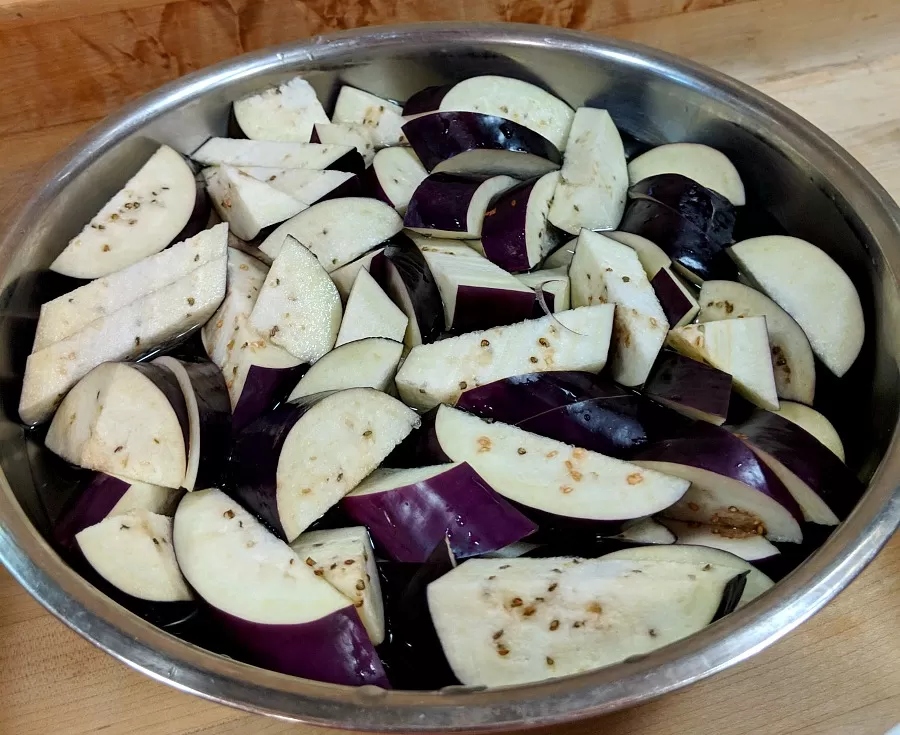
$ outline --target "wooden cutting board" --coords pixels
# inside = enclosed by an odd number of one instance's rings
[[[716,67],[776,97],[839,140],[900,199],[900,2],[894,0],[304,0],[0,0],[0,225],[41,164],[90,125],[125,102],[177,76],[247,50],[344,27],[424,20],[507,20],[551,24],[604,33],[653,45]],[[635,709],[597,720],[535,732],[547,735],[747,735],[881,735],[900,720],[900,538],[896,538],[862,576],[818,616],[758,656],[703,683]],[[0,572],[0,735],[70,735],[95,732],[150,735],[319,734],[326,731],[261,718],[195,699],[138,675],[76,636],[37,605],[5,572]]]

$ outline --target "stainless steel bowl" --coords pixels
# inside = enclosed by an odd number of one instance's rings
[[[560,722],[630,706],[702,679],[756,653],[814,614],[861,571],[900,523],[900,449],[897,445],[900,338],[900,211],[886,193],[844,150],[801,118],[752,89],[705,68],[640,46],[535,26],[439,24],[356,30],[247,55],[183,78],[135,102],[88,133],[56,161],[0,247],[0,342],[5,348],[0,359],[0,468],[0,559],[33,596],[70,627],[131,667],[184,691],[252,711],[323,725],[386,731],[484,730]],[[291,678],[220,657],[178,640],[131,615],[80,578],[53,551],[43,538],[66,493],[65,471],[15,422],[18,385],[36,315],[35,272],[44,267],[160,141],[188,153],[210,135],[225,134],[230,101],[299,72],[305,73],[326,100],[341,81],[399,100],[424,86],[489,72],[511,75],[544,84],[573,105],[588,103],[608,108],[621,128],[653,143],[686,140],[709,143],[725,151],[739,166],[755,206],[772,214],[793,233],[821,245],[849,271],[863,297],[869,331],[862,356],[846,379],[829,381],[820,370],[821,392],[847,441],[850,461],[870,485],[855,511],[818,552],[768,594],[691,638],[630,661],[579,676],[489,692],[454,688],[434,693],[349,689]]]

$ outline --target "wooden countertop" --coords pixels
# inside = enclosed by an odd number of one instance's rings
[[[897,199],[900,191],[900,2],[893,0],[423,0],[174,0],[0,0],[0,73],[5,102],[0,107],[0,221],[9,211],[11,200],[43,162],[91,124],[126,101],[178,75],[248,50],[341,27],[424,20],[511,20],[548,23],[605,33],[661,47],[723,70],[781,100],[833,136],[875,174]],[[540,732],[558,735],[688,735],[707,733],[718,735],[881,735],[900,721],[900,540],[898,536],[848,590],[812,620],[758,656],[707,681],[638,708],[601,719]],[[4,572],[0,571],[0,735],[69,735],[98,732],[148,735],[318,733],[325,731],[257,717],[193,698],[140,676],[88,644],[46,613]]]

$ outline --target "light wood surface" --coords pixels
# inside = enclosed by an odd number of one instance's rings
[[[0,79],[5,104],[0,104],[0,222],[10,213],[10,203],[47,158],[121,103],[181,74],[244,51],[341,27],[419,20],[514,20],[547,23],[596,31],[657,46],[716,67],[762,89],[807,117],[845,146],[900,199],[900,3],[896,0],[371,0],[180,0],[0,0]],[[628,712],[539,733],[559,735],[750,735],[881,735],[900,720],[900,538],[895,538],[864,574],[823,612],[762,654],[707,681]],[[325,731],[261,718],[192,698],[138,675],[91,646],[43,611],[5,572],[0,572],[0,735],[70,735],[86,733],[308,735]]]

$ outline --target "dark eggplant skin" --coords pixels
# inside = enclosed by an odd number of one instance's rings
[[[232,419],[232,429],[236,434],[286,397],[309,367],[305,364],[287,368],[271,368],[252,365],[249,370],[242,392],[234,409]]]
[[[176,415],[182,430],[185,444],[185,457],[188,457],[190,435],[188,411],[184,396],[180,386],[174,375],[167,369],[155,364],[144,362],[131,364],[133,368],[137,370],[154,383],[154,385],[162,391]]]
[[[647,199],[632,199],[627,206],[618,230],[643,236],[658,245],[675,262],[701,280],[737,280],[737,268],[723,247],[710,241],[706,236],[676,211],[655,201]]]
[[[452,89],[454,85],[451,84],[447,85],[438,85],[426,87],[412,95],[404,104],[402,114],[405,116],[414,115],[437,111],[445,95]]]
[[[692,180],[679,174],[670,173],[653,176],[632,185],[628,192],[629,198],[653,200],[674,209],[712,242],[723,247],[732,243],[737,209],[728,199]]]
[[[680,405],[721,419],[720,424],[727,419],[731,397],[732,377],[727,373],[672,351],[665,350],[661,354],[644,388],[644,395],[655,400],[664,402],[678,412]]]
[[[107,474],[98,472],[84,489],[77,493],[67,505],[53,527],[52,536],[57,545],[64,550],[73,551],[78,547],[74,536],[81,531],[104,520],[129,489],[132,483]]]
[[[625,154],[626,161],[630,161],[645,152],[651,149],[653,146],[640,140],[626,131],[619,129],[619,133],[622,141]]]
[[[469,206],[475,193],[482,183],[491,177],[469,175],[439,173],[429,175],[416,189],[409,203],[404,220],[404,227],[426,229],[443,230],[463,233],[467,231]]]
[[[669,323],[673,327],[678,324],[693,307],[692,303],[687,299],[677,283],[673,280],[675,276],[662,267],[650,281],[658,300]]]
[[[535,297],[533,292],[476,286],[460,286],[457,290],[457,297],[451,332],[458,334],[518,323],[530,318],[534,311]]]
[[[366,167],[364,160],[358,150],[353,149],[328,165],[326,169],[346,172],[360,175],[364,172]],[[330,196],[326,198],[334,198],[334,196]]]
[[[554,144],[539,134],[510,120],[495,116],[472,112],[434,112],[414,118],[403,125],[402,131],[425,168],[430,171],[443,162],[459,154],[474,150],[493,150],[526,153],[545,159],[558,166],[562,160],[561,154]]]
[[[734,611],[737,607],[744,592],[749,571],[743,571],[730,579],[723,590],[721,602],[710,622],[714,622]]]
[[[200,439],[201,447],[195,488],[200,489],[220,486],[224,480],[228,453],[231,443],[232,421],[230,399],[223,374],[216,365],[207,360],[200,362],[182,362],[191,382],[198,408],[200,429]]]

